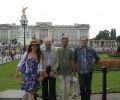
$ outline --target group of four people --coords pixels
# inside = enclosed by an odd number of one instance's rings
[[[72,75],[76,75],[76,70],[78,73],[78,78],[80,86],[80,88],[81,100],[90,100],[91,92],[91,85],[93,69],[94,64],[98,64],[100,60],[99,56],[98,55],[94,49],[88,47],[88,39],[86,36],[82,36],[80,40],[80,46],[76,48],[74,52],[69,48],[68,47],[68,43],[69,41],[67,37],[63,37],[60,42],[60,48],[56,49],[52,46],[52,40],[49,38],[45,38],[44,42],[45,46],[45,48],[41,50],[40,51],[39,44],[39,43],[37,39],[32,40],[28,48],[28,50],[23,56],[20,62],[19,62],[16,74],[17,77],[18,75],[19,67],[25,59],[26,61],[26,70],[22,78],[21,87],[24,90],[28,93],[28,99],[31,100],[35,100],[35,92],[37,92],[38,86],[39,85],[38,80],[40,76],[40,80],[42,83],[42,96],[43,100],[57,100],[56,95],[56,76],[58,80],[58,100],[71,100],[69,99],[70,89],[71,88],[70,85],[71,77]]]

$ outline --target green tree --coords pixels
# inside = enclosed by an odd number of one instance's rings
[[[112,40],[115,40],[116,38],[116,29],[111,29],[111,34],[110,35],[112,36],[110,36]]]
[[[115,39],[117,40],[117,44],[120,45],[120,35]]]
[[[111,33],[107,30],[102,30],[104,31],[100,31],[99,33],[95,38],[95,40],[102,40],[100,39],[106,40],[110,40],[111,39],[110,34]]]
[[[114,29],[114,39],[116,39],[116,29]]]
[[[117,52],[120,52],[120,35],[116,38],[117,42],[117,46],[118,46]]]

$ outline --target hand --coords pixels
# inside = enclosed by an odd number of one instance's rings
[[[48,77],[48,75],[45,71],[44,76],[47,77]]]
[[[19,77],[19,72],[18,67],[17,67],[15,76],[17,80]]]
[[[67,74],[62,74],[62,75],[65,80],[66,75]]]
[[[76,72],[73,72],[72,75],[75,76],[76,76]]]
[[[45,71],[44,73],[43,71],[42,76],[44,78],[48,77],[48,75]]]
[[[39,81],[43,81],[46,77],[48,77],[47,73],[45,72],[41,72],[40,75]]]
[[[19,79],[19,74],[17,72],[15,75],[16,79]]]
[[[50,77],[55,77],[56,73],[55,71],[51,71],[50,73]]]

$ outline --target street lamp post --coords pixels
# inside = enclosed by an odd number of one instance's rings
[[[23,7],[22,11],[21,20],[20,20],[22,28],[23,28],[24,34],[23,33],[24,43],[23,52],[27,51],[26,50],[26,41],[25,40],[26,38],[25,31],[26,33],[25,29],[27,25],[28,20],[27,19],[27,15],[26,17],[25,11],[27,8],[28,7]]]
[[[25,38],[26,38],[25,32],[25,28],[27,25],[26,21],[23,21],[22,25],[24,30],[24,46],[23,50],[25,53],[26,49],[26,42]]]

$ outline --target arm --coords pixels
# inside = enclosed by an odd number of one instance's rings
[[[52,69],[53,70],[56,72],[58,67],[59,62],[59,58],[58,51],[59,50],[55,51],[55,64]]]
[[[100,58],[96,51],[94,49],[94,52],[95,64],[98,64],[100,62]]]
[[[75,71],[76,71],[77,61],[77,49],[75,49],[73,61],[73,66],[75,67]]]
[[[46,70],[46,58],[45,53],[45,49],[43,49],[41,50],[42,54],[42,55],[41,59],[42,57],[40,65],[41,63],[42,65],[42,71],[45,72]]]
[[[74,56],[74,61],[76,64],[77,60],[77,49],[75,49]]]
[[[54,57],[53,61],[54,59],[53,64],[55,65],[52,65],[52,68],[50,74],[51,77],[56,77],[56,75],[58,67],[59,61],[58,50],[56,50],[58,51],[54,50]]]
[[[20,66],[25,59],[26,59],[27,53],[28,52],[25,52],[22,58],[18,64],[18,67],[20,67]]]
[[[38,73],[42,72],[42,64],[40,64],[41,62],[38,64]]]
[[[74,60],[74,53],[71,49],[71,61],[72,71],[75,76],[76,73],[76,64]]]
[[[16,72],[16,76],[15,74],[16,78],[17,80],[18,78],[18,74],[19,70],[17,66]]]
[[[18,64],[16,71],[16,78],[18,78],[18,76],[19,68],[22,63],[26,58],[27,54],[27,52],[25,52],[22,58]]]

